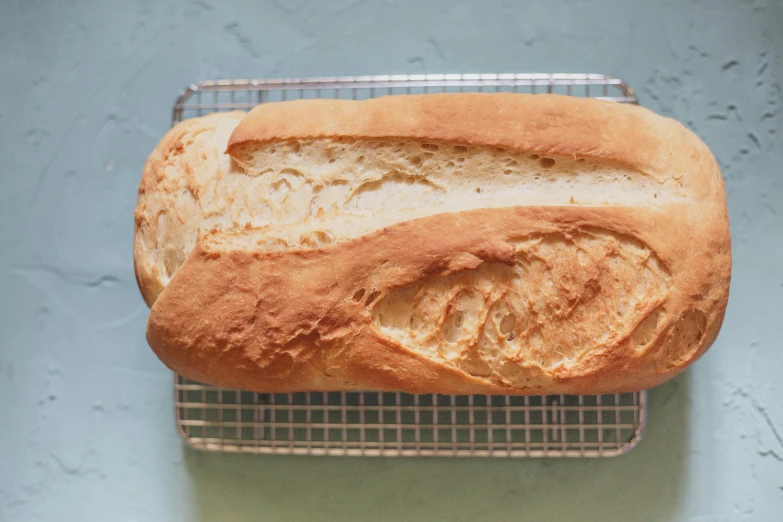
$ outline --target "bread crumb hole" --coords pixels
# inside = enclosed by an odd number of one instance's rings
[[[329,161],[330,164],[335,162],[336,160],[333,158],[332,157]]]
[[[417,167],[421,165],[423,160],[422,159],[420,156],[412,156],[409,161],[415,166],[417,166]]]
[[[438,145],[429,143],[422,143],[421,146],[422,149],[432,151],[438,151],[439,149]]]
[[[508,341],[513,340],[515,335],[516,319],[516,315],[513,313],[508,313],[501,319],[499,327],[501,334],[505,336]]]
[[[634,342],[638,348],[646,346],[652,339],[658,328],[659,322],[665,311],[659,308],[654,311],[643,320],[636,328],[632,336]]]
[[[271,237],[257,241],[258,246],[262,247],[265,251],[281,251],[287,249],[290,245],[284,239]]]
[[[292,143],[291,141],[291,148],[292,152],[297,153],[299,152],[301,148],[301,144],[297,141],[293,141]]]
[[[542,168],[550,168],[555,165],[555,160],[551,158],[547,158],[545,157],[539,160],[539,164],[540,164]]]
[[[365,306],[369,306],[371,304],[377,299],[380,294],[380,291],[375,290],[377,291],[374,291],[370,294],[365,302]]]
[[[326,232],[320,231],[314,231],[309,233],[300,235],[300,244],[305,247],[312,248],[317,248],[323,246],[328,245],[332,243],[332,239]]]
[[[363,156],[359,156],[356,160],[357,163],[361,163],[365,160],[365,156],[361,155]]]
[[[698,348],[706,332],[707,317],[703,312],[697,309],[690,309],[684,313],[680,319],[674,326],[671,331],[664,347],[665,356],[661,359],[660,363],[670,367],[675,366],[681,362],[692,358],[695,352]]]
[[[457,153],[463,153],[468,151],[467,147],[458,145],[453,147],[453,151]]]
[[[353,301],[357,302],[361,301],[361,300],[365,293],[365,289],[362,288],[356,292],[352,298]]]
[[[533,154],[529,156],[529,159],[533,160],[537,160],[541,157],[540,156],[536,154]]]

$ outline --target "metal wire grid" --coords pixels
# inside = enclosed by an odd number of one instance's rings
[[[277,394],[261,394],[209,386],[175,375],[175,400],[177,428],[185,441],[198,449],[231,452],[324,455],[409,456],[577,457],[615,456],[627,452],[639,442],[646,423],[646,392],[584,396],[559,395],[524,397],[475,395],[469,396],[417,395],[379,391]],[[439,92],[544,92],[598,98],[624,103],[637,103],[634,91],[618,78],[595,74],[471,74],[462,75],[412,75],[207,81],[189,86],[175,102],[173,122],[218,111],[247,110],[260,103],[306,98],[364,99],[391,94],[413,94]]]
[[[573,396],[561,395],[524,397],[476,395],[468,396],[420,395],[378,391],[280,394],[262,394],[207,386],[177,376],[175,387],[178,428],[186,441],[199,449],[238,452],[322,455],[411,456],[584,457],[613,456],[628,450],[639,440],[644,423],[645,393],[612,394],[593,396]]]
[[[178,98],[173,109],[173,120],[175,124],[185,119],[219,111],[248,110],[261,103],[304,98],[333,98],[358,100],[393,94],[416,94],[442,92],[504,92],[551,93],[603,99],[619,102],[637,104],[635,92],[620,79],[599,74],[431,74],[427,75],[403,75],[237,80],[207,81],[190,85]]]

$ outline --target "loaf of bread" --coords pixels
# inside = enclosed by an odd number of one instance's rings
[[[151,310],[147,331],[148,343],[166,365],[187,377],[207,383],[262,392],[369,389],[452,394],[588,394],[649,389],[676,375],[706,351],[718,334],[727,304],[731,262],[729,227],[723,183],[717,163],[704,143],[679,123],[634,106],[562,95],[464,94],[390,96],[366,101],[304,100],[260,105],[248,113],[222,113],[186,121],[171,129],[151,155],[143,172],[135,218],[135,268],[140,289]]]

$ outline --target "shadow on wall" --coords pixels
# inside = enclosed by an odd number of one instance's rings
[[[671,520],[676,519],[686,483],[685,454],[687,446],[691,377],[686,373],[650,392],[648,428],[641,443],[626,456],[600,459],[502,459],[295,457],[205,453],[183,447],[185,464],[195,487],[197,521],[225,520],[239,521],[265,519],[285,521],[317,520],[452,520],[456,521],[493,520]]]

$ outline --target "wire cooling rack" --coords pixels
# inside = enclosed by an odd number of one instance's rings
[[[175,375],[175,400],[177,428],[185,441],[198,449],[229,452],[324,455],[412,456],[583,457],[617,456],[629,450],[639,442],[646,423],[646,392],[584,396],[557,395],[524,397],[475,395],[471,396],[419,395],[378,391],[276,394],[261,394],[209,386]],[[306,98],[366,99],[383,95],[441,92],[544,92],[605,99],[622,103],[637,103],[634,91],[618,78],[596,74],[452,74],[448,75],[411,75],[209,81],[190,85],[175,102],[172,123],[216,111],[247,110],[261,103]]]

